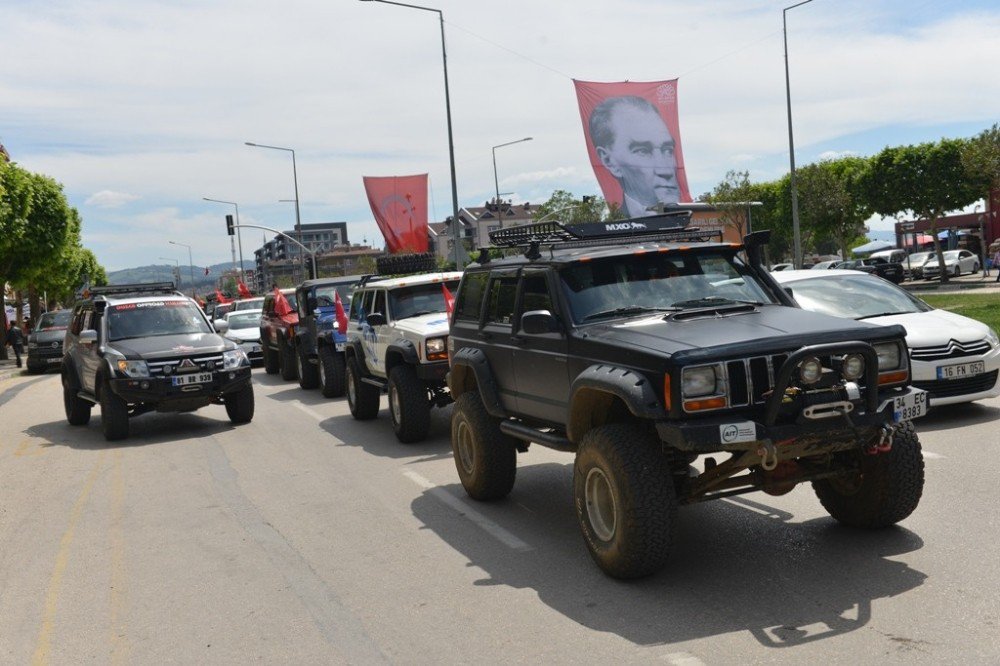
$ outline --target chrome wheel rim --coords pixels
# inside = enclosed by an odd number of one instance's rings
[[[356,400],[356,392],[354,372],[349,365],[347,372],[347,391],[349,403],[353,406]]]
[[[389,401],[390,411],[393,422],[398,425],[401,421],[401,402],[398,391],[393,383],[390,383],[389,388]]]
[[[468,424],[464,421],[459,421],[457,425],[456,434],[456,439],[458,458],[463,470],[467,475],[471,475],[474,471],[475,457],[475,452],[473,434]]]
[[[606,542],[611,541],[615,534],[617,517],[615,497],[610,483],[602,470],[595,467],[588,472],[585,482],[585,501],[589,522],[596,536],[601,540]]]

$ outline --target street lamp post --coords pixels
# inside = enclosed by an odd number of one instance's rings
[[[265,148],[290,152],[292,156],[293,170],[293,176],[296,223],[295,225],[296,239],[301,245],[301,225],[299,201],[299,196],[297,184],[297,171],[295,153],[294,149],[283,147],[259,144],[251,142],[245,142],[246,146]],[[300,267],[304,267],[304,255],[300,253]]]
[[[798,209],[797,186],[795,164],[792,118],[790,96],[790,85],[787,38],[787,24],[786,15],[788,10],[808,3],[813,0],[804,0],[783,9],[783,28],[786,86],[786,98],[789,144],[790,178],[793,229],[794,261],[795,268],[802,269],[802,253],[800,227]]]
[[[237,227],[236,232],[237,241],[239,245],[239,268],[240,280],[245,283],[246,282],[243,261],[241,235],[238,206],[237,202],[233,202],[204,197],[203,198],[204,201],[233,205],[235,208],[236,223]],[[235,262],[235,250],[234,252],[234,264]]]
[[[168,243],[179,246],[182,246],[187,248],[189,255],[189,278],[191,283],[192,293],[193,294],[194,285],[193,272],[193,262],[192,258],[191,245],[186,244],[177,242],[170,240]]]
[[[449,150],[453,210],[452,224],[453,256],[456,266],[459,271],[464,265],[463,257],[464,253],[461,243],[460,221],[458,211],[457,183],[455,161],[448,78],[443,12],[438,9],[388,0],[360,0],[370,2],[376,2],[437,13],[439,17],[441,37],[443,68]]]
[[[499,148],[512,145],[523,142],[531,141],[533,137],[525,137],[525,138],[497,145],[492,147],[494,174],[495,179],[496,201],[497,206],[499,207],[500,192],[499,191],[497,170],[496,155],[496,149]]]
[[[174,258],[160,257],[158,258],[162,260],[173,261],[175,264],[175,268],[173,274],[177,280],[178,284],[178,288],[180,288],[181,279],[180,278],[179,265],[179,261]]]

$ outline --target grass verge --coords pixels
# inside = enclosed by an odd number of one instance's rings
[[[982,322],[988,325],[996,331],[1000,329],[1000,294],[994,293],[977,294],[918,294],[919,298],[936,308],[944,309]]]

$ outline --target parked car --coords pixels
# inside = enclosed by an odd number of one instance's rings
[[[261,344],[260,312],[243,310],[228,313],[217,323],[216,330],[226,338],[235,342],[245,351],[253,367],[263,365],[263,356]]]
[[[67,309],[49,312],[42,314],[33,330],[29,333],[27,341],[27,354],[26,367],[29,374],[44,372],[47,368],[56,367],[62,361],[63,351],[63,340],[72,315],[72,310]]]
[[[904,268],[904,273],[908,279],[915,280],[923,278],[923,266],[928,259],[935,253],[931,251],[925,251],[910,254],[902,263]]]
[[[846,269],[859,271],[876,275],[889,281],[895,284],[901,283],[905,277],[905,272],[902,264],[898,263],[892,263],[880,258],[867,258],[863,259],[848,260],[839,263],[834,267],[837,269]]]
[[[884,325],[902,324],[906,330],[906,341],[909,349],[912,385],[928,392],[932,406],[980,400],[1000,395],[1000,342],[995,331],[983,323],[945,310],[935,309],[905,290],[868,275],[853,271],[834,270],[818,275],[809,271],[789,271],[775,277],[778,282],[792,290],[792,295],[802,307],[818,312]]]
[[[794,269],[794,264],[790,263],[779,263],[771,266],[770,271],[775,272]]]
[[[943,253],[946,274],[957,277],[965,273],[977,273],[980,269],[980,262],[978,256],[967,250],[950,250]],[[937,279],[941,273],[941,265],[937,257],[932,254],[923,265],[922,270],[924,279]]]
[[[827,270],[833,268],[842,261],[839,258],[835,260],[831,260],[819,262],[811,266],[809,270]]]
[[[262,297],[254,297],[246,299],[240,299],[233,302],[233,311],[256,310],[261,310],[262,308],[265,297],[261,296]]]
[[[904,263],[908,254],[904,249],[893,248],[895,249],[890,249],[874,252],[869,255],[869,259],[880,259],[890,263]]]

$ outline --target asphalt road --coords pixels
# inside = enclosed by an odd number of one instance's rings
[[[928,481],[917,512],[897,528],[873,533],[844,529],[827,517],[808,486],[781,497],[755,494],[681,509],[678,540],[668,568],[655,577],[624,584],[606,577],[591,563],[574,519],[570,455],[535,447],[520,457],[517,483],[509,499],[492,505],[469,501],[457,480],[448,437],[449,409],[436,411],[430,441],[401,446],[392,435],[385,407],[375,422],[354,422],[344,400],[328,400],[255,370],[257,413],[251,425],[231,427],[221,406],[182,415],[146,414],[134,420],[131,439],[109,446],[101,436],[99,408],[88,427],[70,428],[63,417],[58,376],[16,377],[0,381],[0,662],[13,663],[572,663],[764,664],[768,663],[993,664],[1000,662],[1000,556],[997,552],[1000,400],[943,408],[919,422]]]

